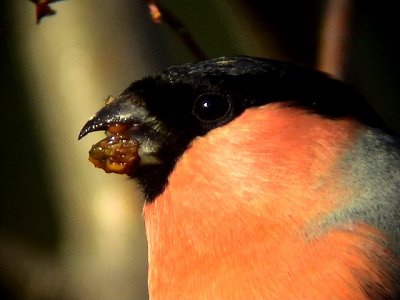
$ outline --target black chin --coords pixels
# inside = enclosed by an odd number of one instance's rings
[[[142,165],[132,172],[127,174],[131,177],[137,180],[141,187],[145,197],[145,202],[149,203],[153,202],[157,196],[159,196],[164,190],[168,183],[168,177],[171,172],[174,165],[168,166],[167,162],[159,165]]]

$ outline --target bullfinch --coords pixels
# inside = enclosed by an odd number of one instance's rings
[[[284,62],[244,56],[218,58],[169,68],[162,72],[132,83],[120,96],[111,98],[83,127],[79,139],[92,131],[105,130],[108,136],[90,149],[90,160],[105,171],[126,174],[136,179],[142,188],[145,202],[143,211],[148,242],[149,277],[148,277],[150,299],[397,299],[400,291],[400,162],[399,139],[365,101],[356,89],[323,73]]]

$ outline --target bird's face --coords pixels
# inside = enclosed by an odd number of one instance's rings
[[[97,130],[105,130],[109,136],[92,147],[89,158],[104,171],[127,174],[136,178],[142,186],[147,203],[144,210],[149,256],[149,294],[155,299],[213,299],[368,299],[367,295],[386,295],[398,290],[394,280],[400,268],[392,250],[399,251],[398,191],[399,181],[398,165],[400,158],[397,145],[390,136],[368,126],[383,127],[380,119],[352,88],[319,72],[276,61],[246,57],[221,58],[170,68],[163,72],[135,82],[118,97],[113,98],[84,125],[80,137]],[[379,193],[384,181],[386,189],[383,196]]]
[[[106,130],[109,136],[106,141],[95,146],[91,151],[92,160],[108,172],[125,173],[137,178],[142,185],[147,200],[151,201],[162,192],[177,161],[196,137],[204,136],[213,129],[227,124],[239,116],[248,108],[260,106],[273,102],[280,102],[286,105],[301,107],[333,118],[351,115],[377,123],[379,121],[368,107],[363,104],[361,98],[349,87],[320,73],[277,61],[244,57],[223,58],[198,63],[172,67],[161,73],[135,82],[118,97],[112,99],[85,124],[79,136],[80,138],[93,131]],[[114,169],[97,161],[115,159],[115,148],[121,149],[119,163],[113,163]]]

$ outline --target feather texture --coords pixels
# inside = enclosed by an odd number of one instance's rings
[[[270,104],[261,107],[249,109],[232,122],[195,139],[176,165],[165,190],[154,202],[145,205],[144,212],[149,248],[149,286],[151,299],[378,299],[382,297],[394,297],[399,283],[395,275],[398,270],[398,262],[389,247],[388,234],[368,218],[348,218],[357,210],[361,215],[366,206],[353,204],[365,196],[360,186],[347,180],[358,170],[350,156],[354,154],[354,144],[358,141],[368,142],[363,137],[369,130],[352,119],[331,120],[301,109],[285,107],[279,104]]]

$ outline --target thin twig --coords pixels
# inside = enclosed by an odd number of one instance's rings
[[[343,78],[344,74],[346,53],[346,46],[348,37],[350,30],[350,20],[352,8],[352,0],[328,0],[322,26],[319,47],[319,55],[317,64],[317,68],[322,71],[329,73],[338,78]]]
[[[207,58],[206,54],[204,52],[199,45],[195,40],[185,25],[173,14],[164,7],[159,5],[156,0],[144,0],[148,7],[152,18],[153,22],[158,23],[164,22],[172,29],[181,40],[183,44],[187,47],[195,59],[199,60],[203,60]]]

